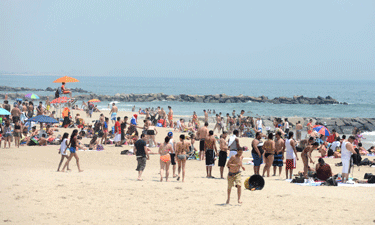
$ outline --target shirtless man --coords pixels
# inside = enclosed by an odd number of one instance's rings
[[[273,176],[276,176],[276,167],[279,167],[279,176],[281,176],[282,169],[283,165],[284,154],[285,150],[285,141],[281,138],[282,136],[281,132],[277,132],[275,136],[276,136],[275,149],[276,149],[275,152],[273,164],[273,169],[274,173]]]
[[[220,132],[221,126],[221,118],[217,113],[216,115],[216,122],[215,126],[213,130],[215,133],[216,127],[219,133]]]
[[[240,199],[241,195],[241,183],[242,185],[241,178],[241,173],[240,168],[245,171],[245,169],[242,164],[243,156],[242,157],[243,150],[239,149],[236,155],[232,156],[229,160],[227,164],[229,170],[228,177],[228,181],[227,200],[226,204],[229,204],[230,200],[230,198],[231,190],[235,183],[236,189],[237,187],[238,203],[240,204],[242,203]]]
[[[116,120],[118,109],[116,105],[115,107],[115,103],[112,103],[112,107],[110,113],[109,113],[111,116],[112,123],[115,123],[116,121]]]
[[[46,107],[46,111],[48,111],[49,112],[51,104],[50,103],[49,97],[48,96],[45,102]]]
[[[173,128],[173,111],[171,107],[172,106],[168,106],[169,111],[168,114],[168,119],[170,128]]]
[[[236,116],[236,112],[237,111],[233,110],[232,115],[234,118]]]
[[[227,136],[227,132],[224,131],[222,135],[221,134],[220,143],[219,161],[218,165],[220,168],[220,173],[221,179],[224,179],[223,175],[224,169],[226,162],[228,154],[228,142],[226,140]]]
[[[206,110],[203,110],[205,119],[204,118],[205,123],[208,123],[208,114]]]
[[[245,111],[243,110],[241,110],[241,112],[239,116],[238,117],[239,126],[241,126],[244,118],[244,115]]]
[[[105,121],[105,118],[103,114],[100,114],[100,116],[99,120],[101,125],[103,126]]]
[[[11,111],[11,112],[13,123],[17,122],[15,121],[20,121],[20,117],[21,113],[20,109],[18,108],[18,104],[16,104]]]
[[[160,120],[162,118],[160,106],[158,106],[157,109],[157,113],[158,117],[157,120]]]
[[[25,102],[23,102],[22,105],[22,112],[26,112],[24,113],[26,114],[28,110]]]
[[[299,141],[301,140],[301,135],[303,127],[300,121],[298,121],[296,125],[296,140]]]
[[[208,133],[208,122],[205,122],[204,126],[200,127],[197,132],[197,137],[200,141],[200,151],[199,156],[200,154],[200,160],[204,160],[205,154],[205,150],[204,145],[206,137],[207,139]]]
[[[313,121],[311,118],[308,124],[307,123],[307,128],[308,134],[311,134],[313,130],[312,127],[313,127],[312,123]]]
[[[214,166],[215,160],[215,155],[219,154],[217,153],[216,140],[213,134],[213,130],[209,131],[208,136],[205,140],[204,142],[204,146],[206,157],[206,170],[207,178],[214,178],[212,175],[212,167]]]
[[[42,103],[43,102],[39,102],[39,104],[37,108],[37,115],[43,115],[44,113],[44,109]]]
[[[161,109],[161,118],[165,120],[166,118],[166,113],[162,107]]]

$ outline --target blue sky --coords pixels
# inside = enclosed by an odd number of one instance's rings
[[[375,1],[324,0],[308,1],[249,1],[190,1],[163,0],[147,1],[132,0],[122,1],[71,0],[57,1],[28,1],[16,0],[12,1],[0,1],[0,73],[54,74],[69,75],[123,76],[200,77],[210,78],[223,77],[281,79],[375,79]]]

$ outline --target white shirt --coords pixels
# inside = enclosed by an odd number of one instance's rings
[[[287,122],[286,121],[284,125],[285,129],[289,129],[289,123]]]
[[[257,120],[257,126],[258,128],[262,128],[262,120]]]
[[[172,146],[172,152],[170,153],[175,153],[174,147],[174,143],[173,139],[170,139],[169,144],[173,145]]]
[[[294,152],[294,150],[290,143],[290,141],[293,139],[288,139],[285,141],[286,151],[286,159],[294,159],[296,156]]]
[[[60,149],[60,153],[63,155],[67,155],[65,154],[64,153],[65,149],[66,151],[67,145],[67,139],[65,138],[61,143]]]
[[[347,159],[351,157],[352,153],[352,151],[351,153],[348,149],[347,151],[346,145],[350,142],[343,142],[341,148],[341,158],[343,158]]]
[[[334,141],[331,146],[331,148],[334,152],[335,151],[337,150],[335,149],[340,147],[340,142],[338,141]]]

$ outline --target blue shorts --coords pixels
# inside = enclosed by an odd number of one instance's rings
[[[117,113],[112,113],[111,116],[111,120],[115,120],[116,122],[116,119]]]
[[[260,158],[259,155],[256,153],[252,153],[253,160],[254,166],[259,166],[263,163],[262,154]]]
[[[71,153],[75,153],[76,151],[76,147],[70,147],[69,150]]]

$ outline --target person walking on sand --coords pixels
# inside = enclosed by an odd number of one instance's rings
[[[185,142],[185,135],[181,134],[183,135],[180,135],[180,143],[179,141],[176,145],[176,152],[178,167],[178,175],[177,180],[181,179],[180,178],[180,174],[182,168],[182,182],[184,182],[185,173],[185,169],[186,163],[188,156],[187,154],[188,150],[190,144],[187,142]]]
[[[172,147],[170,143],[169,144],[170,139],[167,135],[165,138],[165,142],[159,147],[160,161],[160,182],[164,181],[163,180],[163,173],[165,169],[165,172],[166,182],[168,182],[169,172],[169,168],[171,160],[170,153],[172,151]]]
[[[220,144],[219,161],[218,165],[220,168],[220,175],[221,179],[224,179],[223,175],[224,171],[224,168],[226,164],[228,153],[228,143],[226,140],[227,136],[227,132],[225,131],[224,131],[220,138]]]
[[[206,137],[207,139],[208,133],[208,122],[205,122],[204,126],[200,127],[197,132],[197,137],[200,141],[200,145],[199,154],[200,160],[204,160],[205,158],[205,146],[204,148],[205,142]]]
[[[264,151],[263,150],[263,143],[259,140],[261,140],[261,132],[257,132],[256,134],[256,138],[252,141],[252,154],[254,166],[254,174],[256,175],[260,175],[259,170],[260,172],[260,165],[261,165],[263,161],[262,156]]]
[[[173,128],[173,111],[171,107],[172,106],[168,106],[169,111],[168,114],[169,127],[172,128]]]
[[[275,136],[276,136],[275,148],[275,152],[273,164],[273,172],[274,170],[273,176],[276,176],[276,168],[279,167],[279,176],[281,176],[282,169],[283,165],[284,154],[285,150],[285,142],[281,137],[281,132],[277,132]]]
[[[173,134],[172,132],[168,132],[167,136],[170,138],[169,142],[171,145],[172,149],[170,153],[172,169],[173,174],[173,178],[177,177],[176,172],[175,174],[176,168],[176,153],[175,155],[176,144],[173,139]]]
[[[312,145],[308,145],[301,153],[301,158],[303,162],[304,166],[304,174],[303,172],[305,179],[309,178],[307,177],[308,171],[308,161],[310,158],[310,163],[316,164],[315,163],[312,159],[311,156],[312,151],[317,149],[319,145],[317,142],[314,142]]]
[[[292,131],[290,131],[288,136],[289,140],[288,138],[285,142],[286,154],[286,179],[288,179],[288,171],[289,173],[289,179],[292,179],[293,169],[297,168],[296,167],[296,159],[299,160],[297,153],[295,140],[294,142],[293,138],[294,134]]]
[[[270,169],[274,159],[275,147],[275,143],[273,140],[273,133],[269,133],[268,138],[268,140],[264,142],[263,148],[264,152],[264,156],[265,164],[263,171],[263,178],[265,175],[266,170],[267,172],[267,177],[271,176],[270,175]]]
[[[59,150],[58,153],[59,154],[61,154],[61,158],[60,162],[58,166],[57,172],[61,171],[60,170],[60,168],[64,160],[64,158],[68,159],[68,154],[67,156],[66,151],[68,148],[68,139],[69,135],[68,133],[64,133],[62,139],[61,145]],[[69,163],[67,166],[67,170],[70,171],[69,167]]]
[[[226,204],[230,204],[230,196],[232,187],[235,185],[237,189],[238,201],[239,204],[241,204],[241,184],[242,186],[241,177],[241,173],[240,169],[244,170],[245,172],[245,169],[242,164],[243,156],[242,157],[243,150],[239,148],[236,155],[232,156],[229,160],[227,164],[229,171],[227,179],[228,180],[227,199]]]
[[[146,161],[149,160],[149,153],[148,153],[144,134],[141,134],[141,139],[137,139],[139,138],[136,136],[135,137],[136,143],[135,141],[134,148],[134,153],[136,156],[137,162],[137,166],[136,171],[138,171],[138,176],[137,180],[140,181],[144,180],[141,177],[144,170],[146,166]]]
[[[118,107],[114,104],[116,103],[112,103],[112,107],[110,112],[109,113],[111,116],[111,120],[113,124],[114,122],[115,124],[117,115],[118,109]]]
[[[76,129],[74,129],[71,135],[70,140],[70,141],[67,147],[71,153],[69,156],[67,161],[62,169],[62,172],[65,172],[65,168],[69,165],[69,163],[73,156],[75,157],[77,166],[79,172],[83,172],[84,171],[80,169],[79,158],[77,153],[76,153],[78,145],[77,134],[78,136],[78,130]]]
[[[213,131],[211,130],[210,130],[207,138],[205,139],[204,146],[206,156],[206,168],[207,178],[214,178],[212,175],[212,167],[214,166],[215,162],[215,155],[217,155],[216,139],[215,138],[213,135]]]

